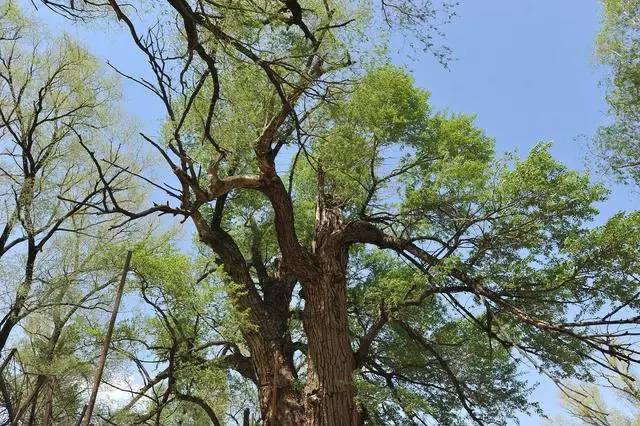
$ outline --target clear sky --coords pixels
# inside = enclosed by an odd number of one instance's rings
[[[603,87],[600,83],[604,74],[593,58],[593,41],[599,25],[600,6],[597,0],[461,0],[457,18],[446,29],[446,44],[452,48],[455,59],[446,70],[427,54],[408,62],[397,56],[398,62],[404,62],[412,71],[419,85],[431,91],[434,108],[477,114],[477,124],[495,138],[498,151],[515,151],[524,156],[539,141],[554,141],[553,154],[573,168],[599,170],[587,160],[586,139],[593,135],[596,128],[607,121]],[[100,57],[135,75],[145,72],[144,62],[122,31],[110,31],[110,37],[105,37],[103,32],[74,28],[71,33],[84,40],[85,44]],[[138,115],[143,128],[152,132],[157,131],[161,113],[158,102],[144,95],[139,87],[124,83],[126,109]],[[639,198],[627,188],[616,186],[610,200],[601,206],[601,220],[618,210],[632,209]],[[541,384],[533,396],[551,416],[561,413],[556,387],[538,377]],[[70,25],[42,10],[36,15],[56,28]],[[521,417],[521,425],[541,425],[543,419]],[[34,8],[25,2],[25,8]]]
[[[597,62],[593,54],[593,43],[600,24],[600,6],[598,0],[462,0],[458,8],[458,17],[446,29],[448,46],[452,48],[455,59],[447,70],[428,58],[405,63],[412,69],[417,82],[432,92],[431,101],[436,107],[458,112],[477,114],[477,124],[496,139],[498,151],[516,151],[524,156],[532,146],[541,141],[554,141],[554,155],[573,168],[590,169],[596,176],[600,173],[593,161],[589,161],[586,139],[592,136],[597,127],[607,121],[607,109],[604,99],[604,88],[601,83],[605,71]],[[601,207],[603,218],[618,210],[633,208],[637,197],[626,188],[616,187],[612,195],[612,199]]]

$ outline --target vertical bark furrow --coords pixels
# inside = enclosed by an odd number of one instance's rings
[[[305,305],[303,320],[308,342],[308,366],[307,381],[304,392],[305,418],[304,424],[310,426],[354,426],[359,424],[359,414],[355,400],[356,393],[353,378],[355,359],[349,340],[347,310],[347,294],[346,277],[347,253],[339,241],[333,238],[334,232],[342,227],[341,212],[337,209],[327,208],[319,201],[316,222],[316,232],[314,248],[321,265],[321,273],[316,282],[304,283]]]

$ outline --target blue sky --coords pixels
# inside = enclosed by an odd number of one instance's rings
[[[490,136],[495,137],[498,151],[515,151],[524,156],[539,141],[554,141],[553,153],[572,168],[591,169],[598,175],[599,171],[587,158],[586,139],[592,135],[598,126],[607,121],[604,89],[600,83],[605,72],[593,58],[593,41],[599,25],[600,6],[597,0],[461,0],[457,18],[446,29],[446,44],[452,48],[455,59],[446,70],[428,55],[404,62],[412,71],[418,84],[432,92],[431,101],[435,108],[477,115],[477,122]],[[74,27],[70,32],[82,40],[98,56],[109,60],[123,70],[135,75],[146,73],[145,63],[124,33],[117,29],[96,32]],[[126,108],[138,116],[144,130],[157,131],[162,112],[157,101],[126,81],[123,86]],[[599,221],[616,211],[633,208],[638,196],[625,187],[615,186],[611,199],[602,205]],[[556,387],[540,378],[541,384],[533,396],[551,416],[561,413]],[[55,29],[69,24],[41,9],[38,18],[45,19]],[[542,419],[521,417],[521,425],[542,425]],[[34,9],[25,3],[25,8]]]
[[[572,168],[591,170],[595,178],[601,174],[596,165],[588,159],[587,138],[593,135],[598,126],[607,122],[607,107],[604,101],[604,88],[601,83],[605,72],[593,56],[593,43],[600,24],[600,6],[598,0],[463,0],[458,8],[458,16],[446,30],[446,44],[453,49],[454,60],[447,71],[435,61],[426,57],[418,61],[406,62],[420,85],[432,92],[431,102],[438,108],[477,115],[477,124],[495,139],[499,151],[515,151],[524,156],[532,146],[541,141],[554,141],[553,154]],[[600,206],[603,218],[618,210],[632,208],[638,197],[624,187],[615,186],[610,201]]]

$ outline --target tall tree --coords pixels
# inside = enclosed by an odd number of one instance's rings
[[[610,73],[606,82],[608,103],[612,120],[611,124],[601,127],[596,135],[595,146],[597,151],[616,174],[623,179],[630,179],[636,183],[640,182],[640,3],[636,0],[602,0],[603,13],[602,18],[602,27],[597,38],[596,52],[602,63],[610,67]]]
[[[122,228],[110,230],[116,217],[98,217],[92,214],[92,203],[102,200],[102,191],[117,189],[128,193],[122,170],[109,182],[102,182],[89,153],[95,152],[108,161],[120,161],[117,145],[110,145],[108,138],[116,127],[112,114],[117,96],[117,82],[108,76],[87,50],[66,36],[50,37],[45,30],[20,12],[13,3],[2,2],[0,8],[0,197],[3,208],[0,214],[0,273],[3,295],[0,304],[0,421],[15,424],[38,421],[49,424],[72,420],[82,398],[82,372],[92,362],[80,354],[78,342],[82,322],[77,319],[105,307],[102,297],[113,281],[108,269],[93,263],[91,258],[101,251],[96,243],[102,239],[112,240],[127,236]],[[108,169],[114,167],[106,163],[102,167]]]
[[[637,324],[640,214],[617,215],[601,228],[589,229],[595,203],[606,199],[606,189],[553,160],[546,145],[537,146],[524,161],[496,158],[492,140],[474,126],[472,117],[432,111],[427,92],[416,87],[405,71],[386,64],[384,32],[392,42],[398,30],[415,31],[436,21],[433,3],[424,0],[374,3],[319,1],[205,1],[171,0],[153,6],[154,25],[147,29],[134,12],[146,8],[110,0],[106,6],[79,0],[70,3],[44,2],[52,8],[80,20],[113,12],[148,61],[152,78],[129,76],[158,97],[168,116],[159,136],[141,135],[159,154],[168,181],[144,180],[167,198],[148,207],[130,208],[114,190],[103,191],[103,201],[92,205],[102,214],[120,214],[132,220],[153,214],[169,214],[192,222],[209,256],[220,265],[229,303],[247,320],[239,323],[241,343],[227,346],[228,367],[256,388],[261,419],[268,425],[333,425],[425,423],[462,424],[467,418],[479,423],[503,423],[517,411],[536,409],[527,399],[528,387],[517,366],[525,361],[555,377],[587,377],[594,366],[617,369],[606,363],[606,356],[637,363],[638,349],[624,327]],[[169,391],[154,399],[156,420],[180,389],[167,376]],[[103,183],[118,169],[102,170],[98,156],[92,156]],[[419,32],[421,46],[432,48],[431,33]],[[166,298],[155,311],[170,317]]]
[[[47,244],[59,233],[69,231],[67,224],[84,215],[91,204],[100,199],[100,193],[105,187],[94,170],[91,161],[82,161],[83,152],[82,143],[95,144],[96,136],[107,124],[105,112],[114,95],[110,82],[103,77],[95,60],[80,46],[67,37],[48,41],[28,19],[24,18],[10,3],[2,4],[0,30],[0,135],[3,150],[0,165],[2,183],[3,223],[0,239],[0,256],[5,263],[14,251],[24,255],[22,273],[13,272],[20,280],[13,296],[7,299],[10,306],[0,322],[0,349],[4,348],[12,330],[17,323],[33,286],[36,260]],[[84,226],[91,226],[94,221],[84,221]]]

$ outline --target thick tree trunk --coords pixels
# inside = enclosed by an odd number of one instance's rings
[[[292,209],[286,191],[279,180],[270,180],[280,184],[272,189],[276,195],[271,194],[284,208],[276,211],[276,231],[283,258],[282,272],[268,274],[259,255],[259,242],[255,248],[251,264],[256,271],[257,282],[250,272],[249,265],[231,236],[212,221],[208,223],[200,216],[194,213],[193,218],[201,239],[223,259],[225,271],[234,282],[243,285],[243,289],[232,296],[238,308],[249,312],[251,321],[258,329],[244,328],[242,333],[250,353],[250,358],[236,352],[233,356],[234,368],[257,385],[261,417],[265,425],[274,426],[347,426],[360,424],[360,420],[355,400],[356,393],[353,378],[355,363],[348,333],[346,280],[347,248],[337,236],[342,228],[342,216],[339,209],[328,208],[319,200],[316,221],[315,236],[311,252],[306,251],[297,241],[294,230],[286,224],[293,224]],[[290,304],[294,282],[301,283],[305,305],[302,318],[307,342],[305,388],[300,390],[294,359],[294,347],[289,330]]]
[[[302,393],[295,385],[295,376],[291,348],[274,348],[263,353],[254,349],[251,355],[257,375],[262,416],[267,425],[349,426],[361,423],[355,400],[356,393],[353,378],[355,360],[349,341],[346,306],[345,255],[336,251],[323,255],[322,273],[317,282],[304,285],[305,308],[303,314],[303,321],[308,343],[307,354],[307,374],[305,387]]]
[[[314,250],[320,263],[320,276],[317,282],[303,283],[305,303],[303,322],[308,343],[307,359],[308,363],[307,379],[304,391],[305,418],[303,424],[311,426],[354,426],[360,423],[359,414],[355,400],[356,393],[353,377],[355,361],[348,334],[346,276],[347,252],[340,241],[334,239],[335,231],[341,228],[342,216],[339,209],[329,208],[319,201],[316,222]]]
[[[354,358],[349,342],[346,309],[346,288],[343,269],[333,271],[328,271],[315,285],[305,287],[305,308],[303,316],[305,331],[308,339],[306,384],[303,392],[296,388],[294,370],[288,359],[278,349],[261,354],[252,351],[253,364],[258,376],[259,395],[262,415],[266,425],[345,426],[361,424],[355,400],[355,387],[353,382]]]
[[[343,275],[340,279],[331,273],[317,285],[305,290],[305,305],[304,318],[305,330],[309,341],[307,381],[304,392],[305,418],[303,424],[311,426],[346,426],[359,424],[359,416],[355,401],[355,387],[353,382],[354,358],[349,342],[346,309],[346,288]]]
[[[257,374],[257,379],[261,416],[266,426],[287,425],[297,425],[302,424],[303,414],[300,391],[296,388],[294,370],[292,362],[278,347],[271,350],[263,351],[252,351],[253,364]]]

